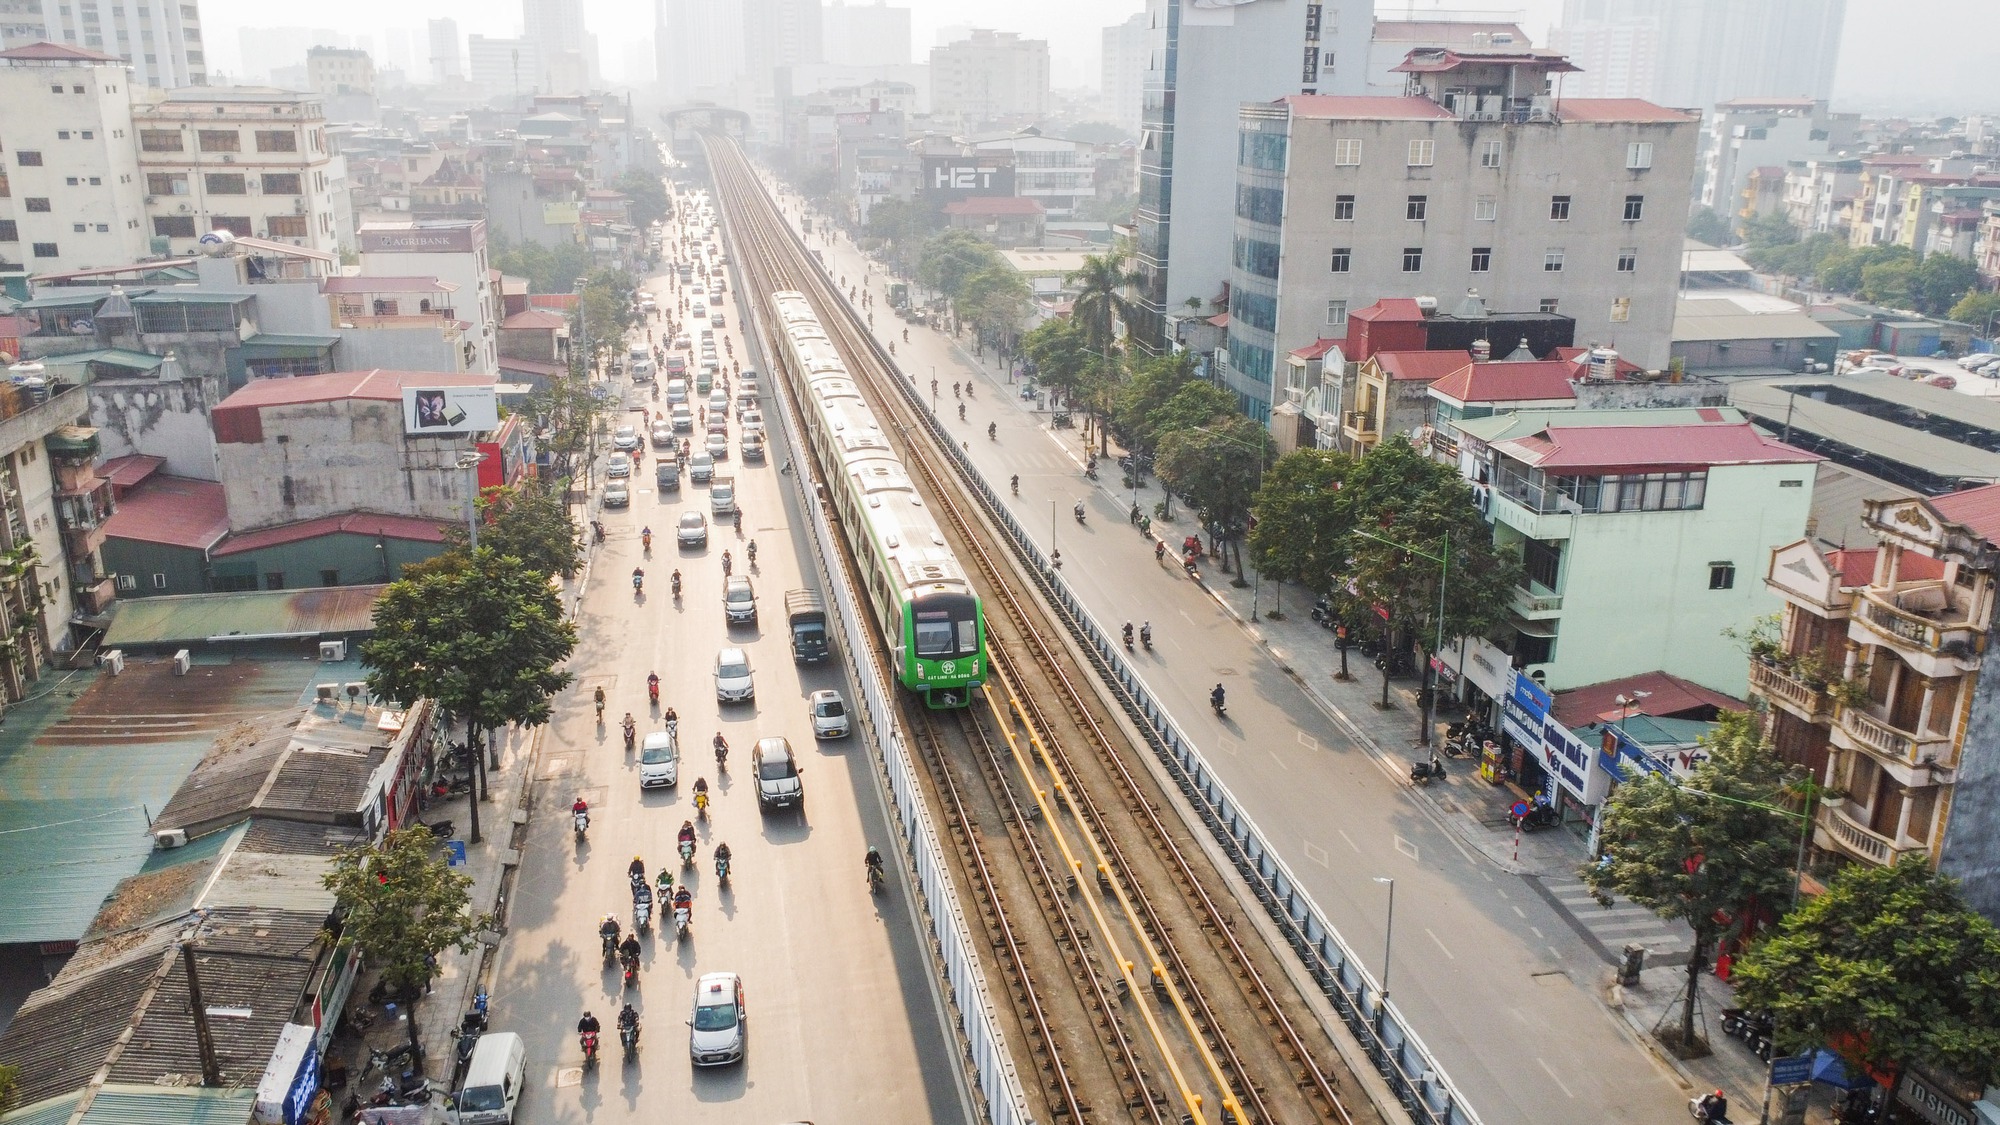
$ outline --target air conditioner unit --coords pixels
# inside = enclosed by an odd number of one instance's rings
[[[321,641],[318,646],[319,658],[322,662],[337,662],[346,660],[346,643],[343,639],[334,641]]]
[[[349,682],[344,685],[344,690],[349,700],[357,702],[367,694],[367,686],[365,682]]]
[[[316,686],[316,701],[323,704],[337,704],[340,684],[336,683],[321,683]]]
[[[188,841],[186,831],[179,829],[171,829],[155,833],[155,843],[157,848],[164,849],[171,849],[185,846]]]
[[[191,204],[185,203],[180,203],[177,208],[178,212],[184,214],[191,213],[193,209]]]
[[[175,652],[173,659],[173,674],[177,676],[185,676],[191,667],[191,657],[189,649],[182,649]]]
[[[121,649],[110,649],[101,653],[99,657],[99,663],[115,676],[123,673],[125,663],[125,655]]]
[[[225,154],[221,156],[221,161],[224,163],[233,164],[235,161],[235,156],[231,154]]]

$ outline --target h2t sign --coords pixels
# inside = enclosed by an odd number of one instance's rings
[[[936,198],[951,200],[978,197],[1012,196],[1015,192],[1015,174],[1012,165],[947,156],[928,158],[924,164],[926,192]]]

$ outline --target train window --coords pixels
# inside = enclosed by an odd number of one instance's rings
[[[969,654],[975,651],[977,647],[977,621],[969,618],[956,622],[958,653],[963,654]]]
[[[953,624],[945,614],[920,614],[914,628],[916,648],[920,657],[950,657],[956,655]],[[935,620],[923,619],[932,616],[939,618]]]

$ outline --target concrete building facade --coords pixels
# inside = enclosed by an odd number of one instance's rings
[[[463,43],[455,19],[441,18],[428,20],[428,61],[430,78],[436,84],[453,83],[464,79]]]
[[[1121,23],[1103,28],[1101,32],[1100,76],[1100,107],[1107,120],[1135,134],[1139,131],[1142,114],[1149,41],[1146,12],[1139,12]]]
[[[1802,98],[1738,99],[1715,106],[1704,117],[1703,162],[1699,202],[1735,219],[1749,217],[1743,213],[1751,208],[1745,190],[1751,175],[1760,168],[1785,166],[1791,162],[1832,156],[1854,147],[1859,114],[1830,114],[1824,101]]]
[[[1830,96],[1845,14],[1845,0],[1566,0],[1562,22],[1551,34],[1551,47],[1570,53],[1583,71],[1579,85],[1564,91],[1585,96],[1636,96],[1672,107],[1705,109],[1735,98],[1796,97],[1824,101]],[[1639,74],[1651,75],[1649,87],[1636,86]]]
[[[1023,39],[1018,33],[976,29],[966,38],[933,48],[930,55],[931,112],[968,125],[1015,119],[1032,119],[1046,116],[1052,109],[1048,46],[1047,40]]]
[[[218,87],[175,91],[133,108],[151,237],[165,240],[161,253],[192,253],[201,237],[217,229],[337,255],[341,238],[341,217],[334,196],[339,174],[327,142],[323,104],[315,95],[258,87]]]
[[[177,0],[15,0],[0,12],[0,49],[10,49],[44,41],[112,55],[130,67],[132,85],[162,89],[207,85],[209,72],[198,3],[182,3]]]
[[[851,4],[836,0],[821,9],[823,49],[823,61],[838,65],[862,67],[907,66],[912,58],[911,10],[907,8],[891,7],[879,1],[868,4]]]
[[[1205,318],[1218,310],[1198,306],[1219,299],[1231,275],[1231,231],[1217,217],[1233,213],[1237,178],[1224,155],[1237,145],[1237,108],[1244,102],[1267,102],[1293,93],[1358,94],[1366,91],[1367,62],[1374,7],[1370,0],[1271,0],[1245,5],[1202,7],[1179,0],[1147,0],[1148,50],[1139,151],[1136,265],[1140,278],[1133,335],[1144,349],[1165,349],[1176,341],[1171,317]],[[1188,220],[1176,229],[1176,214]]]
[[[1348,315],[1385,298],[1429,298],[1436,308],[1475,288],[1488,308],[1561,313],[1575,319],[1575,343],[1612,346],[1643,369],[1667,365],[1698,119],[1690,114],[1632,100],[1551,99],[1545,76],[1568,65],[1549,53],[1439,50],[1411,54],[1412,94],[1402,97],[1295,96],[1242,108],[1227,346],[1219,356],[1222,379],[1252,417],[1268,422],[1278,357],[1321,338],[1346,336]]]
[[[1012,154],[1015,196],[1034,199],[1050,217],[1070,217],[1078,205],[1095,197],[1096,154],[1091,144],[1041,135],[1033,130],[1001,137],[974,139],[970,146],[975,153],[1008,152]]]
[[[0,51],[0,197],[0,286],[23,298],[27,274],[119,265],[144,257],[148,247],[142,183],[134,150],[129,73],[118,60],[100,53],[45,43]]]
[[[498,372],[498,325],[504,319],[498,278],[488,259],[486,225],[483,220],[419,220],[406,223],[366,223],[359,230],[363,274],[381,277],[435,278],[452,286],[453,309],[472,355],[465,369],[491,376]]]

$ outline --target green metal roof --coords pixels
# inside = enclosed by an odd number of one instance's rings
[[[339,336],[329,335],[259,333],[244,340],[242,346],[247,349],[288,350],[304,350],[315,354],[329,351],[339,340]],[[289,358],[291,357],[268,354],[257,358]]]
[[[134,305],[152,304],[240,304],[254,300],[255,295],[246,293],[225,293],[207,292],[195,289],[162,289],[139,294],[129,294]]]
[[[110,295],[109,289],[85,289],[56,291],[23,303],[18,307],[23,310],[37,310],[94,307]],[[127,291],[127,296],[133,299],[149,290]]]
[[[83,1095],[82,1090],[74,1090],[56,1097],[49,1098],[35,1105],[0,1115],[0,1125],[65,1125]]]
[[[78,1125],[243,1125],[250,1120],[256,1099],[255,1088],[224,1088],[149,1086],[106,1083]]]
[[[379,585],[182,595],[116,601],[103,647],[146,647],[206,642],[370,633],[373,629],[373,606],[384,588]]]
[[[157,369],[163,362],[163,357],[119,348],[109,348],[44,357],[39,361],[50,367],[67,366],[95,362],[128,369],[144,371]]]

